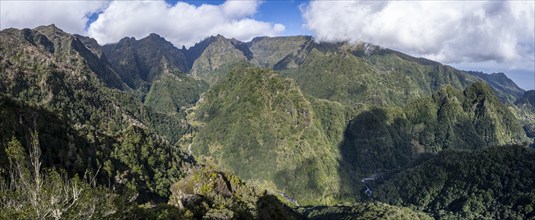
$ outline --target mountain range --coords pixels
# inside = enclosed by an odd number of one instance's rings
[[[528,146],[535,141],[535,91],[524,91],[502,73],[490,74],[458,70],[452,67],[363,42],[318,43],[310,36],[258,37],[247,43],[219,35],[210,37],[189,48],[178,48],[157,34],[151,34],[143,39],[125,38],[114,44],[100,45],[92,38],[66,33],[52,24],[31,29],[7,29],[0,31],[0,119],[0,172],[4,186],[17,179],[13,172],[15,158],[35,167],[30,158],[15,157],[11,147],[21,146],[29,157],[35,154],[33,146],[40,145],[40,158],[45,169],[62,170],[69,179],[94,173],[92,185],[116,190],[117,197],[134,195],[126,208],[103,212],[102,217],[147,218],[158,216],[165,218],[259,218],[272,214],[273,219],[320,218],[381,215],[390,217],[419,218],[526,218],[535,216],[535,189],[531,171],[535,155]],[[21,214],[9,206],[3,206],[4,213]],[[28,211],[28,216],[40,218],[43,212]],[[40,177],[36,174],[18,175],[21,182],[28,176]],[[514,174],[495,171],[501,166]],[[440,170],[440,176],[431,175],[433,170]],[[484,179],[466,178],[475,175]],[[478,194],[478,200],[469,199]]]

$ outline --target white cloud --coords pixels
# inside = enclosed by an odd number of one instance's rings
[[[301,8],[304,21],[304,26],[313,32],[318,41],[363,41],[398,50],[418,56],[425,57],[447,63],[466,63],[493,61],[509,65],[528,64],[533,72],[535,50],[534,35],[535,3],[531,1],[452,1],[378,1],[313,1]]]
[[[270,36],[277,35],[283,32],[285,28],[282,24],[277,24],[255,20],[251,17],[256,14],[261,1],[227,1],[220,5],[214,5],[204,4],[198,7],[181,1],[174,5],[169,5],[163,0],[128,1],[112,0],[89,0],[65,1],[61,0],[21,1],[13,1],[0,1],[0,29],[13,27],[18,28],[31,28],[41,25],[55,24],[66,32],[84,34],[94,38],[101,44],[116,42],[125,37],[131,37],[142,38],[151,33],[157,33],[179,47],[183,45],[190,46],[209,36],[221,34],[227,37],[247,41],[257,36]],[[89,15],[97,12],[101,12],[97,19],[85,30]]]
[[[258,1],[228,1],[220,5],[206,5],[196,6],[181,2],[174,5],[168,5],[162,0],[156,1],[113,1],[109,5],[89,27],[88,34],[102,44],[116,42],[126,36],[141,38],[146,36],[150,33],[157,33],[179,47],[183,45],[190,46],[209,36],[220,34],[230,38],[234,38],[245,41],[250,40],[256,36],[265,35],[270,36],[280,34],[284,29],[284,25],[254,20],[250,17],[255,14],[260,4]]]
[[[0,1],[0,29],[11,28],[31,28],[42,25],[56,24],[59,27],[68,32],[73,33],[83,34],[89,14],[97,11],[105,5],[106,1],[54,1],[49,0],[45,1]]]

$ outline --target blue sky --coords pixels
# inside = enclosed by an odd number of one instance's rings
[[[308,0],[276,0],[274,1],[263,1],[260,5],[258,12],[251,17],[255,19],[283,24],[285,28],[284,32],[280,34],[286,36],[303,35],[313,35],[310,31],[303,27],[303,21],[299,7],[309,2]],[[208,1],[186,0],[178,1],[180,0],[166,0],[164,1],[170,5],[174,5],[178,2],[186,2],[193,5],[200,6],[204,4],[215,5],[223,4],[226,0],[212,0]],[[100,13],[91,13],[86,24],[86,30],[90,25],[91,23],[95,21]]]
[[[312,35],[316,41],[336,42],[341,41],[357,42],[361,41],[400,51],[416,57],[423,57],[462,69],[487,72],[504,72],[524,89],[535,89],[535,2],[530,0],[502,1],[487,0],[469,1],[348,1],[341,0],[331,1],[278,0],[273,1],[243,0],[230,1],[154,0],[123,1],[119,0],[49,0],[45,1],[31,0],[2,0],[0,4],[0,29],[12,27],[21,28],[29,28],[53,23],[67,32],[85,35],[95,38],[100,44],[113,43],[125,37],[143,38],[151,33],[157,33],[178,47],[189,47],[209,36],[221,34],[226,37],[246,41],[258,36]]]
[[[273,0],[269,1],[262,1],[259,8],[258,13],[257,13],[251,17],[258,20],[266,21],[270,21],[276,23],[280,23],[284,25],[285,29],[282,35],[288,35],[286,36],[297,35],[311,35],[310,31],[303,27],[303,22],[300,10],[299,9],[300,6],[309,2],[308,0]],[[204,4],[219,5],[224,3],[224,0],[199,1],[193,0],[187,0],[183,1],[197,6]],[[166,0],[166,2],[173,5],[180,0]]]

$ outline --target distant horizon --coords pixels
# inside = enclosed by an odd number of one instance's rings
[[[496,71],[492,71],[477,69],[466,69],[462,64],[456,65],[452,65],[438,61],[430,59],[425,57],[417,56],[393,49],[384,47],[380,45],[374,45],[383,48],[392,50],[403,53],[416,58],[422,58],[431,60],[457,69],[463,71],[481,72],[486,74],[490,74],[503,73],[510,79],[519,87],[524,90],[535,90],[535,73],[529,74],[529,72],[518,72]],[[269,37],[311,37],[315,42],[320,43],[324,43],[320,41],[316,41],[314,36],[302,34],[302,35],[272,36],[258,36],[248,41],[240,41],[246,43],[250,42],[256,38]],[[172,44],[171,42],[159,33],[152,32],[141,38],[126,36],[120,39],[131,38],[136,40],[140,40],[148,37],[152,34],[155,34],[159,36]],[[221,34],[212,35],[201,40],[195,43],[197,44],[211,37],[215,37],[218,35],[220,35],[227,39],[232,39],[234,38],[229,38]],[[40,25],[29,29],[34,29],[38,27],[54,25],[57,28],[64,31],[61,27],[55,24],[51,24],[47,25]],[[101,46],[118,43],[119,41],[103,44],[97,41],[97,43]],[[356,43],[358,42],[342,41],[337,41],[340,43]],[[182,46],[172,45],[178,49],[182,49]],[[185,47],[188,51],[192,46],[188,47]],[[368,42],[359,41],[359,42],[368,43]],[[68,32],[65,31],[66,33],[73,34]],[[333,42],[326,42],[329,43],[335,43]]]
[[[220,34],[228,38],[233,38],[246,42],[257,36],[311,36],[318,42],[348,41],[353,42],[359,41],[366,42],[414,56],[436,61],[460,69],[490,73],[503,72],[524,90],[535,89],[535,1],[529,1],[412,1],[408,2],[390,1],[311,1],[307,0],[273,1],[246,0],[242,1],[207,0],[195,0],[108,1],[39,1],[13,0],[0,2],[0,30],[11,27],[21,28],[32,27],[54,23],[67,32],[92,37],[102,45],[118,41],[126,36],[141,39],[151,33],[157,33],[180,49],[184,45],[189,47],[211,35]]]

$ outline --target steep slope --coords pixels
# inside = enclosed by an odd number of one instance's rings
[[[445,85],[452,85],[458,88],[463,88],[476,79],[447,66],[432,62],[427,62],[392,51],[363,43],[355,44],[341,43],[335,44],[321,43],[311,45],[298,56],[299,61],[293,61],[300,64],[296,67],[287,67],[280,71],[285,76],[296,79],[299,85],[305,92],[318,98],[327,99],[348,104],[363,103],[378,105],[396,105],[401,106],[415,99],[431,95],[437,89]]]
[[[482,79],[486,82],[492,87],[495,88],[496,95],[501,98],[502,98],[504,102],[509,103],[514,103],[517,99],[521,97],[524,92],[524,90],[519,87],[510,79],[503,73],[497,73],[487,74],[479,72],[468,71],[467,73],[478,77]]]
[[[394,170],[404,169],[413,161],[422,155],[440,152],[444,150],[459,150],[468,151],[495,146],[500,146],[512,144],[524,144],[528,141],[520,125],[513,115],[492,93],[490,87],[483,83],[476,83],[469,86],[462,92],[451,87],[445,87],[436,92],[431,98],[423,98],[415,101],[404,108],[372,108],[357,115],[354,119],[350,121],[345,131],[343,140],[340,145],[342,159],[340,163],[340,180],[343,185],[353,186],[360,183],[362,178]],[[357,188],[344,189],[341,194],[350,193],[345,197],[353,197],[362,195],[361,189]]]
[[[203,168],[173,184],[172,189],[173,194],[169,202],[169,204],[189,211],[194,219],[299,219],[303,219],[298,213],[283,203],[276,197],[267,193],[265,190],[261,190],[242,181],[237,176],[227,173]]]
[[[104,53],[114,68],[120,75],[123,80],[131,87],[136,89],[149,84],[161,74],[163,73],[165,68],[179,71],[185,73],[189,70],[187,60],[183,50],[179,50],[170,43],[158,35],[153,33],[143,39],[137,40],[133,38],[125,38],[115,44],[104,45],[102,49]]]
[[[526,91],[515,103],[515,106],[511,106],[509,110],[513,111],[522,124],[527,136],[532,139],[531,146],[535,148],[535,90]]]
[[[299,213],[310,218],[343,218],[357,214],[361,217],[427,218],[420,213],[379,203],[362,203],[332,207],[302,207],[297,214],[278,200],[277,196],[291,205],[332,204],[376,199],[393,204],[413,206],[439,217],[462,217],[527,218],[533,216],[531,183],[532,152],[516,146],[491,147],[496,145],[523,144],[526,140],[522,129],[509,110],[526,121],[533,113],[533,92],[528,92],[508,109],[498,101],[511,102],[521,90],[502,74],[487,75],[460,71],[433,61],[414,57],[365,43],[316,43],[309,37],[256,38],[248,44],[219,36],[209,38],[189,49],[179,49],[155,34],[140,40],[127,38],[116,44],[100,47],[94,39],[66,33],[52,25],[29,30],[6,29],[0,33],[0,176],[9,181],[8,168],[13,165],[6,149],[14,139],[19,139],[27,152],[37,131],[44,168],[63,168],[71,176],[97,173],[96,180],[99,185],[139,194],[138,201],[163,201],[171,197],[180,210],[167,206],[142,208],[124,218],[157,218],[150,210],[159,210],[169,217],[240,217],[269,216],[275,219],[286,217],[300,218]],[[208,166],[234,172],[255,187],[270,189],[271,194],[259,193],[227,172],[199,170],[191,154]],[[279,73],[267,69],[245,67],[259,66],[283,71]],[[409,183],[417,184],[422,191],[414,190]]]
[[[535,113],[535,90],[530,90],[528,91],[527,91],[520,97],[515,101],[515,105],[519,106],[520,108],[524,108],[534,113]]]
[[[192,76],[205,81],[211,85],[215,84],[219,78],[235,66],[241,64],[248,64],[248,60],[252,59],[252,54],[245,43],[239,41],[234,39],[227,39],[221,35],[217,35],[206,39],[189,49],[192,53],[188,53],[189,60],[193,62],[190,72]]]
[[[344,103],[368,103],[376,105],[395,105],[402,106],[415,99],[428,96],[441,87],[447,85],[451,85],[458,89],[463,89],[471,83],[481,80],[489,83],[495,92],[502,100],[510,102],[516,98],[522,90],[506,77],[483,74],[467,73],[439,63],[421,58],[416,58],[402,53],[366,43],[312,43],[304,45],[297,53],[286,57],[278,62],[274,68],[280,70],[282,75],[295,79],[303,91],[318,98],[327,99]]]
[[[204,92],[207,88],[207,84],[202,81],[198,81],[181,74],[166,74],[161,76],[153,82],[151,88],[147,94],[144,101],[145,105],[158,112],[167,113],[175,113],[190,107],[198,101],[200,97],[200,93]]]
[[[145,38],[138,40],[131,38],[125,38],[115,44],[109,44],[102,47],[104,60],[108,56],[113,66],[121,76],[122,80],[132,88],[136,89],[136,94],[148,109],[144,118],[147,124],[159,134],[164,136],[173,143],[189,130],[189,126],[185,120],[185,115],[184,110],[194,105],[201,95],[207,88],[207,84],[200,80],[196,80],[186,74],[189,70],[188,61],[185,53],[185,49],[180,50],[174,47],[172,44],[156,34],[151,34]]]
[[[155,134],[144,119],[148,118],[147,110],[129,90],[123,91],[109,85],[107,79],[101,75],[114,72],[98,72],[103,69],[93,67],[107,67],[105,63],[100,63],[97,55],[93,54],[77,38],[51,26],[28,30],[7,29],[0,32],[1,47],[0,52],[0,79],[0,93],[4,95],[2,121],[5,125],[2,135],[1,152],[4,152],[5,143],[12,135],[21,140],[28,140],[28,131],[34,130],[45,135],[39,137],[45,148],[45,164],[64,168],[72,173],[99,172],[98,179],[101,183],[112,184],[139,192],[141,200],[160,199],[169,196],[169,184],[182,175],[181,166],[190,163],[189,159],[162,137]]]
[[[275,220],[286,219],[378,219],[432,219],[424,213],[415,211],[409,208],[398,207],[377,202],[369,203],[359,203],[343,206],[315,206],[297,207],[283,203],[278,196],[244,182],[237,176],[230,173],[217,171],[206,168],[202,168],[187,176],[171,186],[173,194],[168,204],[178,207],[182,210],[187,210],[184,218],[207,219],[271,219]]]
[[[361,195],[361,179],[373,174],[403,168],[423,153],[436,153],[446,149],[473,150],[498,145],[524,143],[526,139],[521,127],[512,114],[492,93],[491,88],[483,83],[473,83],[463,92],[450,87],[441,88],[432,97],[418,99],[404,108],[396,107],[378,108],[367,105],[346,106],[337,102],[316,99],[303,94],[293,80],[285,79],[268,70],[238,68],[217,82],[206,94],[189,119],[194,126],[193,141],[189,146],[195,155],[207,163],[212,163],[221,168],[232,170],[245,179],[260,181],[269,188],[283,191],[305,203],[312,201],[330,202],[351,200]]]
[[[253,55],[253,59],[252,62],[262,67],[267,68],[273,68],[282,60],[295,56],[308,45],[312,43],[312,38],[309,36],[294,36],[290,37],[261,37],[255,38],[251,41],[246,44]]]
[[[49,25],[47,26],[40,26],[31,31],[28,29],[23,29],[21,33],[27,41],[21,44],[29,43],[47,50],[56,57],[69,65],[79,65],[81,64],[76,62],[83,62],[108,86],[124,90],[125,86],[115,71],[110,66],[107,62],[102,62],[99,56],[98,56],[91,51],[99,52],[99,47],[95,40],[87,37],[83,37],[76,35],[71,35],[62,31],[62,30],[53,25]],[[11,40],[6,42],[5,46],[9,46],[10,43],[14,43],[13,47],[21,47],[20,42],[15,39],[11,38]],[[67,58],[72,58],[73,56],[77,58],[68,60]],[[92,49],[87,49],[89,45]],[[12,31],[17,32],[17,30]]]
[[[94,54],[98,56],[97,57],[101,58],[101,60],[104,60],[102,56],[103,56],[103,53],[102,48],[95,39],[89,37],[76,34],[72,35],[74,36],[80,40],[86,47],[88,49]]]
[[[160,134],[168,138],[171,142],[175,143],[185,134],[191,129],[186,120],[186,110],[194,106],[201,97],[201,94],[208,89],[208,85],[203,81],[196,80],[189,76],[178,72],[171,72],[167,71],[153,81],[149,91],[146,95],[144,101],[144,105],[151,111],[150,120],[151,126]]]
[[[287,80],[268,70],[239,68],[230,72],[208,91],[194,113],[191,117],[195,120],[194,124],[198,124],[191,148],[194,154],[208,163],[213,163],[220,167],[234,171],[242,178],[259,180],[270,186],[286,192],[291,195],[310,200],[319,194],[335,191],[336,185],[335,179],[328,176],[328,171],[335,169],[336,161],[335,146],[327,144],[319,128],[311,105],[292,80]],[[329,193],[323,194],[329,198]]]
[[[533,205],[535,204],[535,183],[533,178],[535,167],[535,151],[518,146],[508,146],[506,147],[493,147],[481,151],[469,152],[443,152],[425,162],[380,181],[375,187],[372,198],[381,201],[396,205],[411,206],[431,214],[436,218],[448,219],[452,218],[473,219],[529,219],[535,216]]]

